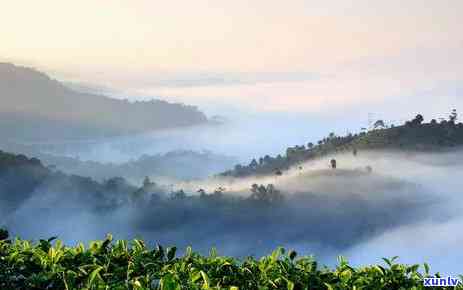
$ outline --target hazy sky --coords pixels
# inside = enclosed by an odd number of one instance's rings
[[[0,59],[36,66],[50,73],[55,77],[108,85],[135,93],[148,94],[206,106],[211,103],[232,104],[237,107],[247,107],[257,110],[286,111],[320,111],[329,107],[343,109],[348,105],[354,107],[360,104],[371,106],[419,97],[423,109],[444,110],[461,104],[463,61],[463,39],[462,26],[463,0],[358,1],[246,0],[147,1],[135,0],[104,1],[86,0],[75,1],[55,0],[32,1],[16,0],[0,0]],[[433,97],[441,100],[437,105]]]

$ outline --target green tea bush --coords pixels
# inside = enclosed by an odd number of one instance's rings
[[[289,290],[322,289],[326,290],[341,289],[388,289],[424,289],[423,277],[439,277],[439,273],[431,276],[428,265],[406,265],[395,263],[396,258],[384,260],[382,264],[358,268],[350,266],[345,259],[340,258],[338,266],[334,269],[319,266],[312,257],[298,257],[295,251],[286,252],[283,248],[279,248],[269,255],[258,259],[251,257],[241,260],[229,257],[218,256],[214,248],[207,257],[194,252],[188,247],[182,256],[178,256],[175,247],[165,248],[159,245],[151,249],[141,240],[126,241],[120,240],[113,242],[110,234],[104,241],[94,241],[85,246],[81,243],[74,247],[64,246],[62,242],[53,238],[35,243],[20,239],[0,241],[0,289],[89,289],[154,289],[169,290],[192,289],[262,290],[281,289]]]

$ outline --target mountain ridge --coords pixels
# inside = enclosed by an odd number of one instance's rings
[[[289,147],[284,155],[280,154],[275,157],[267,155],[258,159],[254,159],[247,165],[238,164],[232,169],[219,174],[219,176],[244,177],[255,175],[265,175],[272,174],[281,175],[286,170],[295,166],[300,166],[304,162],[328,156],[334,157],[339,153],[350,153],[355,155],[362,150],[378,150],[382,149],[408,151],[435,151],[448,149],[457,146],[463,146],[463,123],[456,123],[458,115],[454,109],[448,120],[442,119],[439,124],[434,118],[428,123],[423,123],[424,118],[420,113],[413,119],[400,126],[392,126],[388,128],[384,126],[379,126],[369,131],[356,134],[349,134],[345,136],[337,136],[333,133],[314,144],[310,142],[305,145],[297,145],[293,147]],[[378,124],[384,123],[379,120]]]
[[[76,139],[131,134],[162,129],[190,126],[209,122],[208,117],[196,107],[158,100],[130,102],[126,100],[113,99],[104,95],[79,92],[73,90],[42,72],[33,68],[19,66],[9,63],[0,63],[0,96],[2,100],[2,105],[0,109],[0,132],[6,137],[12,139],[35,140],[72,138]]]

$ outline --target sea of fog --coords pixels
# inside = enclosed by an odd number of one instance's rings
[[[30,239],[44,238],[56,235],[68,244],[102,238],[110,231],[117,238],[144,238],[151,247],[160,242],[164,245],[175,245],[182,249],[189,245],[205,254],[213,246],[222,254],[240,257],[267,254],[278,246],[295,249],[302,255],[314,255],[322,264],[333,266],[338,255],[343,255],[356,265],[381,262],[381,257],[400,256],[399,262],[412,263],[429,263],[434,271],[454,275],[463,273],[461,245],[463,241],[463,204],[461,200],[463,184],[463,157],[461,150],[435,154],[387,152],[360,152],[356,158],[350,154],[332,156],[301,165],[303,170],[293,169],[281,176],[251,177],[244,179],[221,179],[216,177],[190,183],[179,183],[176,187],[185,189],[188,194],[196,194],[196,189],[201,186],[209,192],[218,186],[224,186],[228,195],[249,196],[251,184],[255,182],[261,184],[273,183],[285,197],[286,202],[267,207],[256,204],[245,204],[239,208],[188,200],[169,203],[155,202],[139,204],[126,204],[108,212],[96,211],[88,201],[82,202],[76,197],[67,197],[66,193],[48,192],[46,188],[41,188],[36,195],[26,201],[12,214],[2,218],[2,224],[10,228],[13,234]],[[338,159],[338,170],[327,168],[331,157]],[[364,169],[368,165],[373,167],[373,173],[367,174]]]
[[[221,116],[225,116],[221,124],[193,126],[192,127],[151,132],[135,135],[76,142],[59,142],[35,144],[45,152],[88,160],[118,163],[125,162],[131,159],[136,159],[144,154],[152,155],[177,150],[209,151],[219,154],[237,158],[241,162],[248,162],[253,158],[261,157],[267,154],[271,155],[284,154],[287,147],[297,145],[302,145],[311,142],[315,143],[330,132],[341,134],[361,131],[356,124],[362,123],[354,118],[345,119],[339,118],[335,122],[330,118],[324,116],[282,113],[248,114],[237,114],[224,112]]]

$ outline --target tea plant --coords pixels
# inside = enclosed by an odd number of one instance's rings
[[[240,261],[234,258],[218,256],[213,248],[208,256],[203,256],[187,248],[183,256],[178,256],[175,247],[165,248],[159,245],[151,249],[141,240],[126,241],[120,240],[113,242],[110,234],[105,240],[90,242],[87,247],[81,243],[74,247],[67,247],[60,241],[53,238],[35,243],[21,239],[7,240],[7,231],[0,238],[0,289],[94,289],[144,289],[178,290],[185,289],[267,290],[276,289],[294,290],[372,289],[424,289],[423,277],[439,277],[439,274],[431,275],[428,265],[406,265],[395,263],[396,258],[384,260],[384,266],[378,265],[356,268],[349,265],[345,259],[340,258],[338,266],[334,270],[324,267],[320,267],[312,257],[298,257],[295,251],[286,252],[283,248],[276,249],[271,255],[258,259],[250,257]]]

